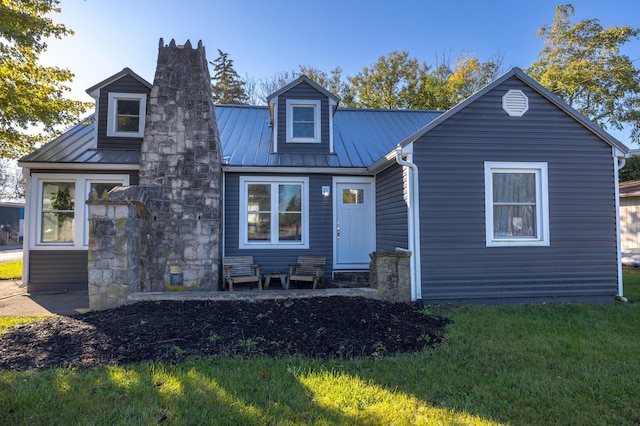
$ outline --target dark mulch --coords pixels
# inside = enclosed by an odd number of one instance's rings
[[[14,370],[37,369],[66,366],[85,367],[159,360],[171,362],[201,356],[279,357],[297,354],[320,359],[374,357],[414,352],[437,345],[442,339],[448,319],[421,312],[415,304],[385,302],[363,298],[331,297],[305,299],[254,301],[142,302],[119,308],[68,317],[53,317],[7,330],[0,339],[0,369]]]

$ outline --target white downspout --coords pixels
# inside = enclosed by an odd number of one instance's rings
[[[31,245],[30,243],[32,232],[31,228],[35,222],[31,220],[31,212],[34,208],[32,197],[33,192],[31,187],[32,183],[30,169],[23,167],[22,172],[25,179],[25,203],[24,212],[23,235],[22,249],[23,257],[22,280],[22,285],[26,287],[30,280],[29,271],[29,265]]]
[[[614,178],[615,186],[616,219],[617,245],[617,254],[618,276],[618,290],[617,299],[626,302],[627,300],[623,294],[622,260],[621,237],[620,212],[619,179],[619,170],[625,166],[626,162],[626,157],[614,157],[614,170],[615,174]]]
[[[411,172],[409,176],[409,199],[408,228],[409,236],[408,240],[409,250],[412,254],[410,263],[411,273],[411,292],[412,302],[422,298],[421,292],[420,237],[419,209],[418,174],[418,169],[417,165],[402,158],[403,149],[399,144],[396,149],[396,160],[399,165],[410,168]]]

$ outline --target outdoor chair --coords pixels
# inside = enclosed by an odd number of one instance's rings
[[[324,282],[324,273],[326,261],[326,257],[322,256],[299,256],[296,264],[290,264],[290,271],[287,280],[287,287],[288,289],[291,281],[306,281],[313,282],[313,289],[316,289],[319,282]]]
[[[252,256],[228,256],[223,258],[224,277],[223,284],[227,285],[230,291],[233,291],[234,284],[243,283],[250,283],[250,289],[253,289],[253,285],[256,281],[260,290],[262,290],[262,282],[260,274],[260,269],[259,265],[254,264]]]

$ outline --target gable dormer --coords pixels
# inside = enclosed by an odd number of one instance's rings
[[[325,154],[334,152],[333,141],[333,116],[339,102],[338,98],[306,76],[302,76],[271,95],[267,98],[273,131],[272,136],[272,153],[310,153]]]
[[[98,149],[126,149],[139,150],[144,136],[145,117],[152,85],[128,68],[124,68],[122,71],[87,89],[87,93],[96,100],[96,113],[95,138]]]

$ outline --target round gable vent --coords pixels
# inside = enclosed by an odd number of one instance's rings
[[[502,99],[502,107],[505,112],[510,116],[519,117],[523,116],[528,109],[528,99],[526,95],[520,90],[509,89]]]

